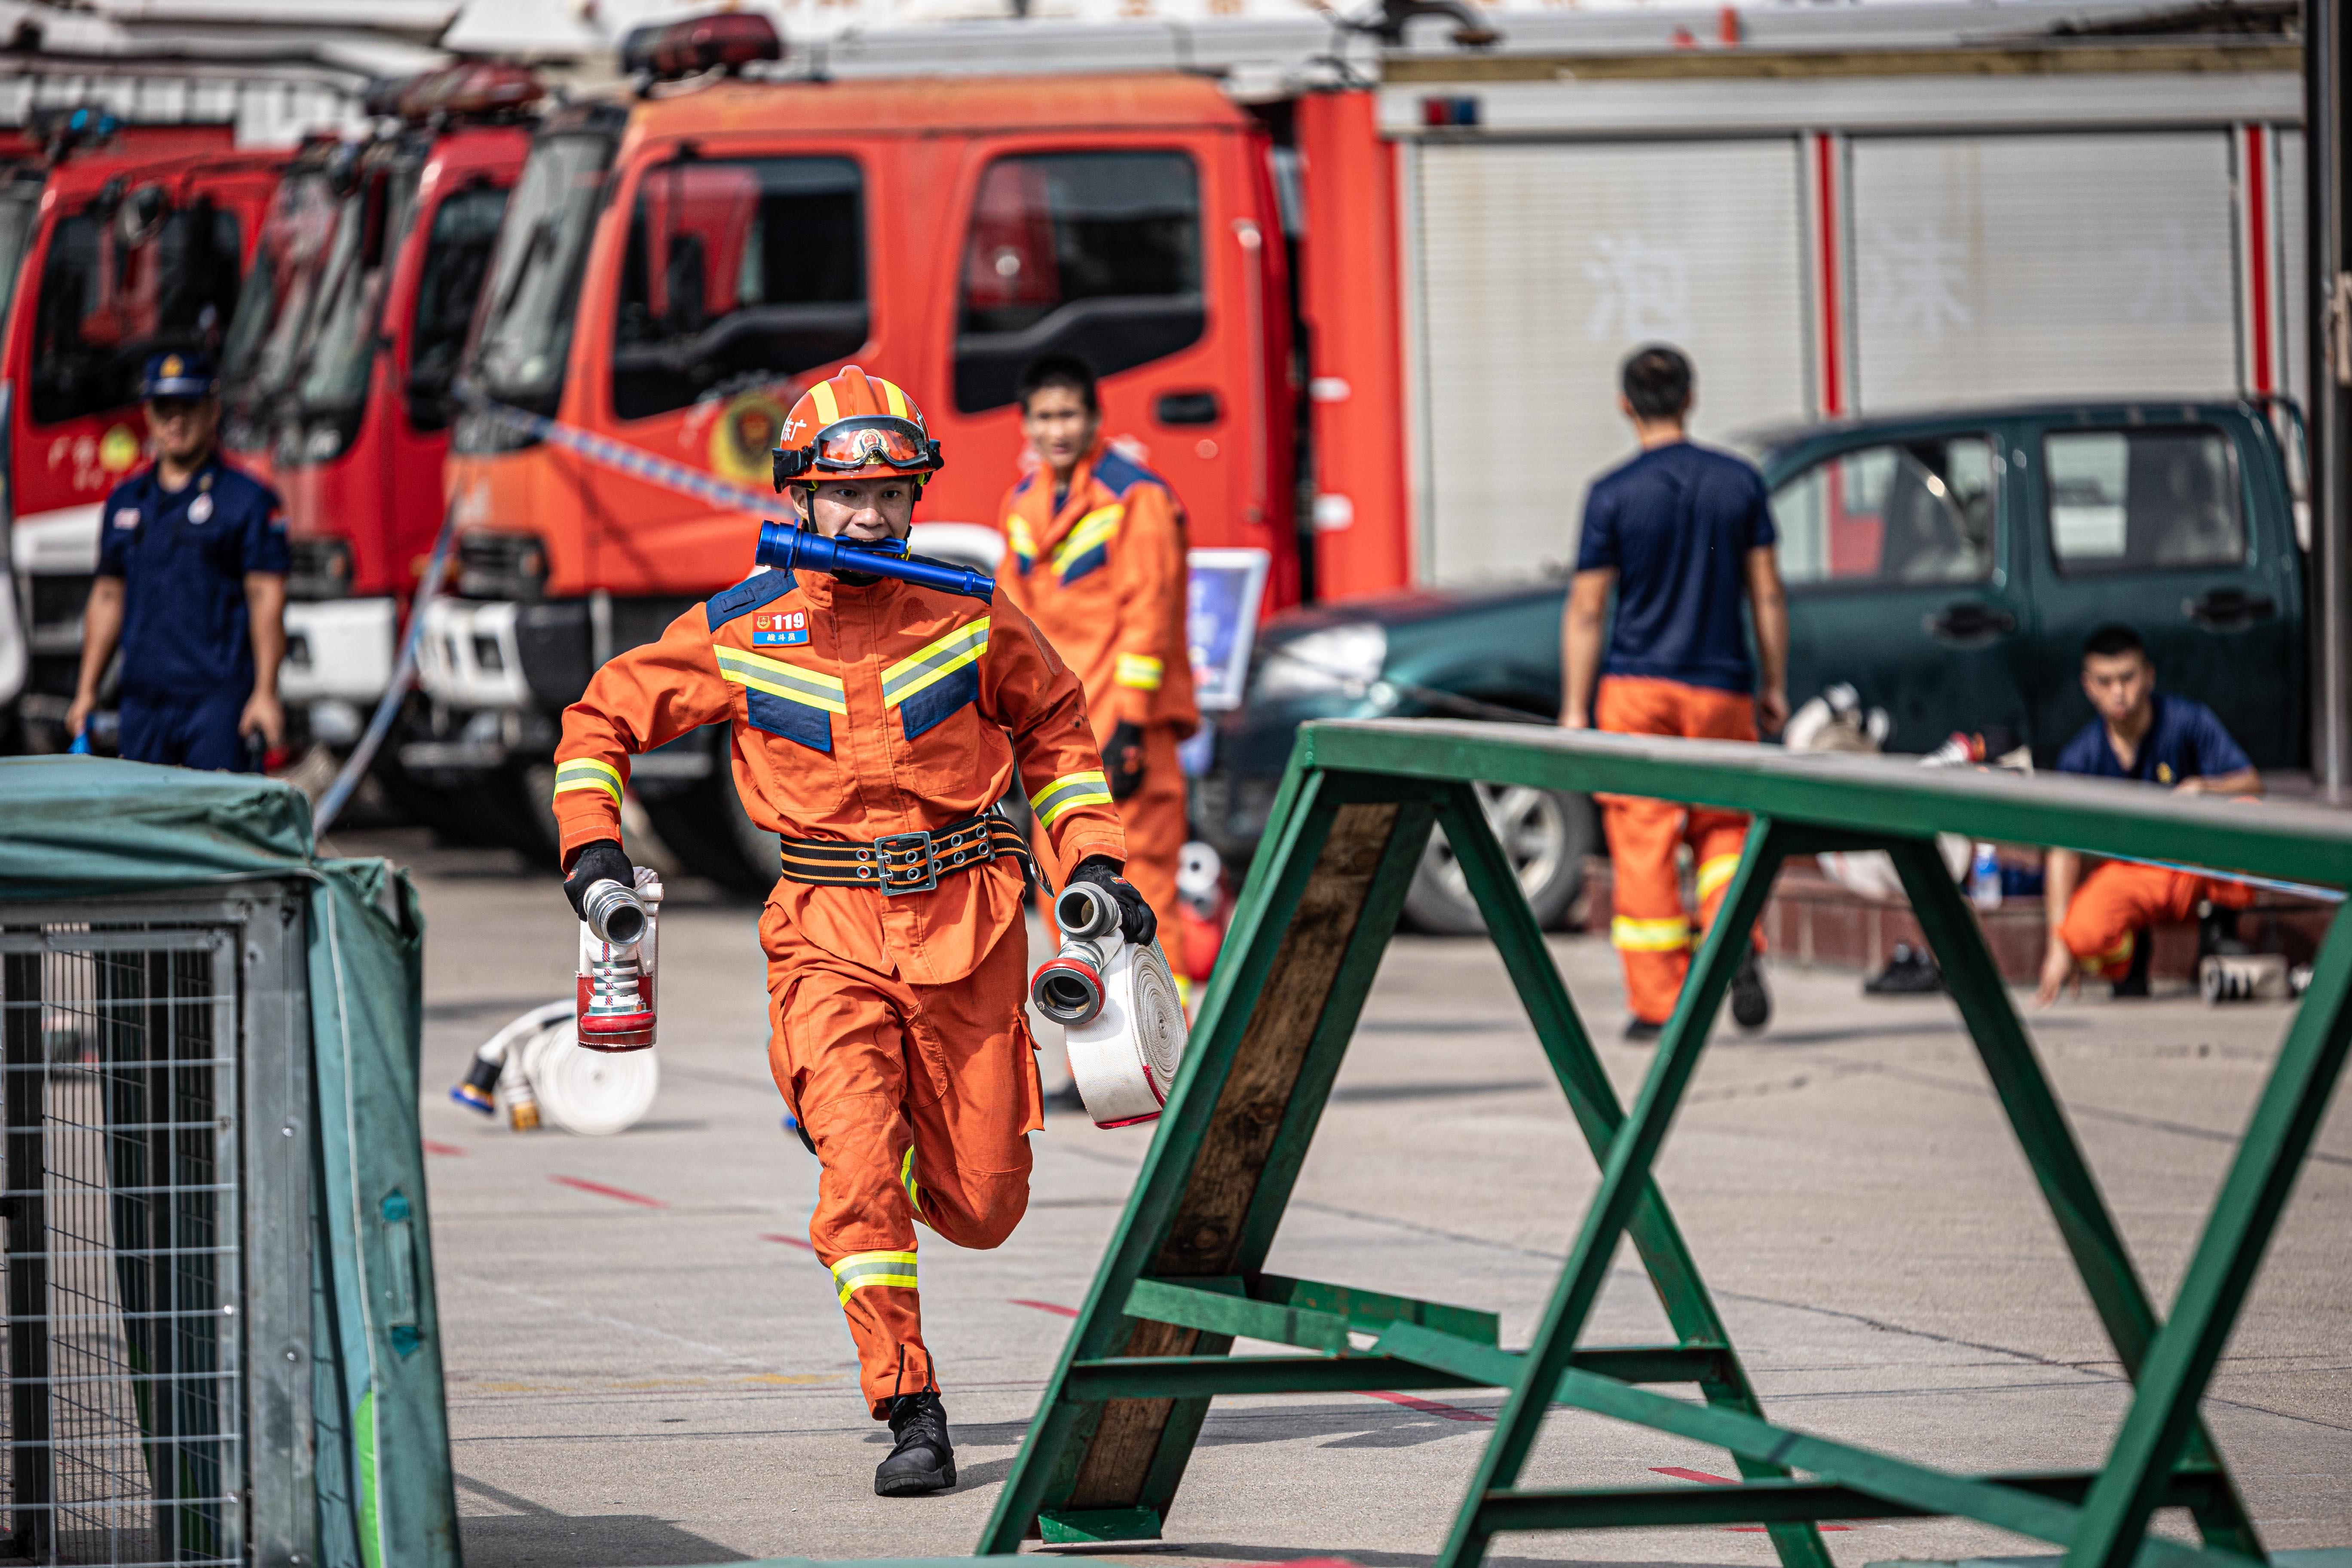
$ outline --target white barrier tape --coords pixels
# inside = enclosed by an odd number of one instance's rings
[[[726,510],[759,514],[774,510],[777,498],[727,482],[706,472],[583,429],[467,393],[472,410],[509,426],[559,447],[603,467],[699,499]]]

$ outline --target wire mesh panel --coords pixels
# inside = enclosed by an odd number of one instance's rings
[[[5,1255],[0,1255],[6,1396],[0,1405],[6,1466],[0,1482],[0,1514],[13,1554],[37,1563],[230,1564],[245,1563],[249,1472],[245,1411],[239,930],[109,925],[0,929],[0,1158],[5,1166]]]

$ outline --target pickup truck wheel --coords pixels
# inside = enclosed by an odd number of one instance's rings
[[[776,837],[753,825],[743,808],[723,752],[713,774],[677,793],[642,799],[646,813],[661,839],[686,870],[708,878],[733,894],[763,898],[772,888],[778,876],[779,850]]]
[[[1591,801],[1581,795],[1478,783],[1475,786],[1488,819],[1519,878],[1521,887],[1540,926],[1552,927],[1564,916],[1581,885],[1584,860],[1597,839]],[[1433,834],[1403,902],[1403,913],[1417,930],[1435,934],[1480,934],[1487,929],[1457,859],[1441,830]]]

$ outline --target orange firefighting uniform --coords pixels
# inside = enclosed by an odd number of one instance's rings
[[[2128,973],[2135,955],[2136,932],[2157,924],[2194,919],[2200,900],[2229,909],[2244,909],[2252,903],[2256,889],[2243,882],[2129,862],[2106,861],[2095,866],[2079,882],[2060,926],[2059,937],[2084,971],[2114,981]]]
[[[554,796],[564,857],[593,839],[616,838],[629,758],[709,722],[731,723],[733,779],[753,823],[788,837],[865,844],[885,836],[942,828],[987,810],[1019,775],[1062,862],[1126,854],[1076,677],[1002,592],[989,605],[887,579],[864,586],[773,570],[757,574],[678,617],[657,641],[612,658],[564,717]],[[939,876],[936,889],[885,895],[872,888],[778,881],[760,921],[772,1007],[771,1072],[814,1144],[824,1169],[810,1237],[832,1278],[860,1355],[862,1389],[877,1419],[893,1395],[937,1386],[921,1335],[914,1220],[964,1247],[994,1247],[1024,1214],[1031,1159],[1025,1134],[1042,1126],[1042,1091],[1023,1011],[1028,970],[1019,864],[1009,857]]]
[[[1643,797],[1597,795],[1612,858],[1614,883],[1612,940],[1621,957],[1632,1015],[1659,1025],[1670,1018],[1688,970],[1694,942],[1693,925],[1683,903],[1676,848],[1686,841],[1695,853],[1701,933],[1715,921],[1740,858],[1749,819],[1743,815]],[[1604,676],[1598,684],[1593,727],[1612,732],[1756,742],[1752,698],[1729,691],[1655,678]],[[1763,946],[1760,931],[1754,938],[1759,952]]]
[[[1135,724],[1145,735],[1145,771],[1137,792],[1118,804],[1129,853],[1124,874],[1151,906],[1166,942],[1179,931],[1175,873],[1187,832],[1185,789],[1176,746],[1199,727],[1185,628],[1188,584],[1184,511],[1163,480],[1116,450],[1099,443],[1077,466],[1057,507],[1051,472],[1041,467],[1010,489],[1000,510],[1012,570],[1002,576],[1002,587],[1033,619],[1081,679],[1097,740],[1106,742],[1120,721]],[[1059,884],[1070,868],[1050,854],[1040,835],[1039,853]]]

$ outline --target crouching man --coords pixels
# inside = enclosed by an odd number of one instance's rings
[[[875,1478],[878,1495],[913,1495],[954,1486],[955,1466],[935,1368],[921,1331],[915,1222],[966,1247],[998,1247],[1024,1215],[1043,1096],[1023,1008],[1028,974],[1020,832],[991,809],[1019,776],[1071,879],[1100,885],[1120,904],[1129,942],[1151,939],[1152,912],[1120,873],[1126,848],[1077,680],[1021,612],[999,593],[987,604],[885,576],[761,571],[674,621],[659,640],[611,659],[565,715],[555,784],[567,891],[575,906],[596,879],[630,880],[617,826],[630,758],[706,723],[730,724],[733,778],[751,819],[782,837],[782,873],[760,921],[772,1009],[771,1071],[824,1166],[810,1237],[832,1280],[860,1356],[862,1394],[898,1439]],[[854,546],[905,540],[924,479],[941,466],[919,411],[898,387],[852,366],[810,390],[792,410],[775,467],[801,526]]]
[[[2262,793],[2262,779],[2246,754],[2210,709],[2192,700],[2158,692],[2153,665],[2141,637],[2128,626],[2110,624],[2095,631],[2086,641],[2081,679],[2098,716],[2064,746],[2056,763],[2059,773],[2137,781],[2188,794],[2251,796]],[[2225,934],[2215,929],[2253,900],[2253,889],[2231,879],[2123,861],[2103,861],[2083,877],[2079,853],[2053,847],[2046,862],[2045,897],[2049,938],[2036,1001],[2049,1005],[2070,979],[2090,972],[2112,981],[2116,996],[2147,994],[2146,932],[2153,924],[2187,920],[2204,903],[2221,914],[2201,936],[2209,948]]]

